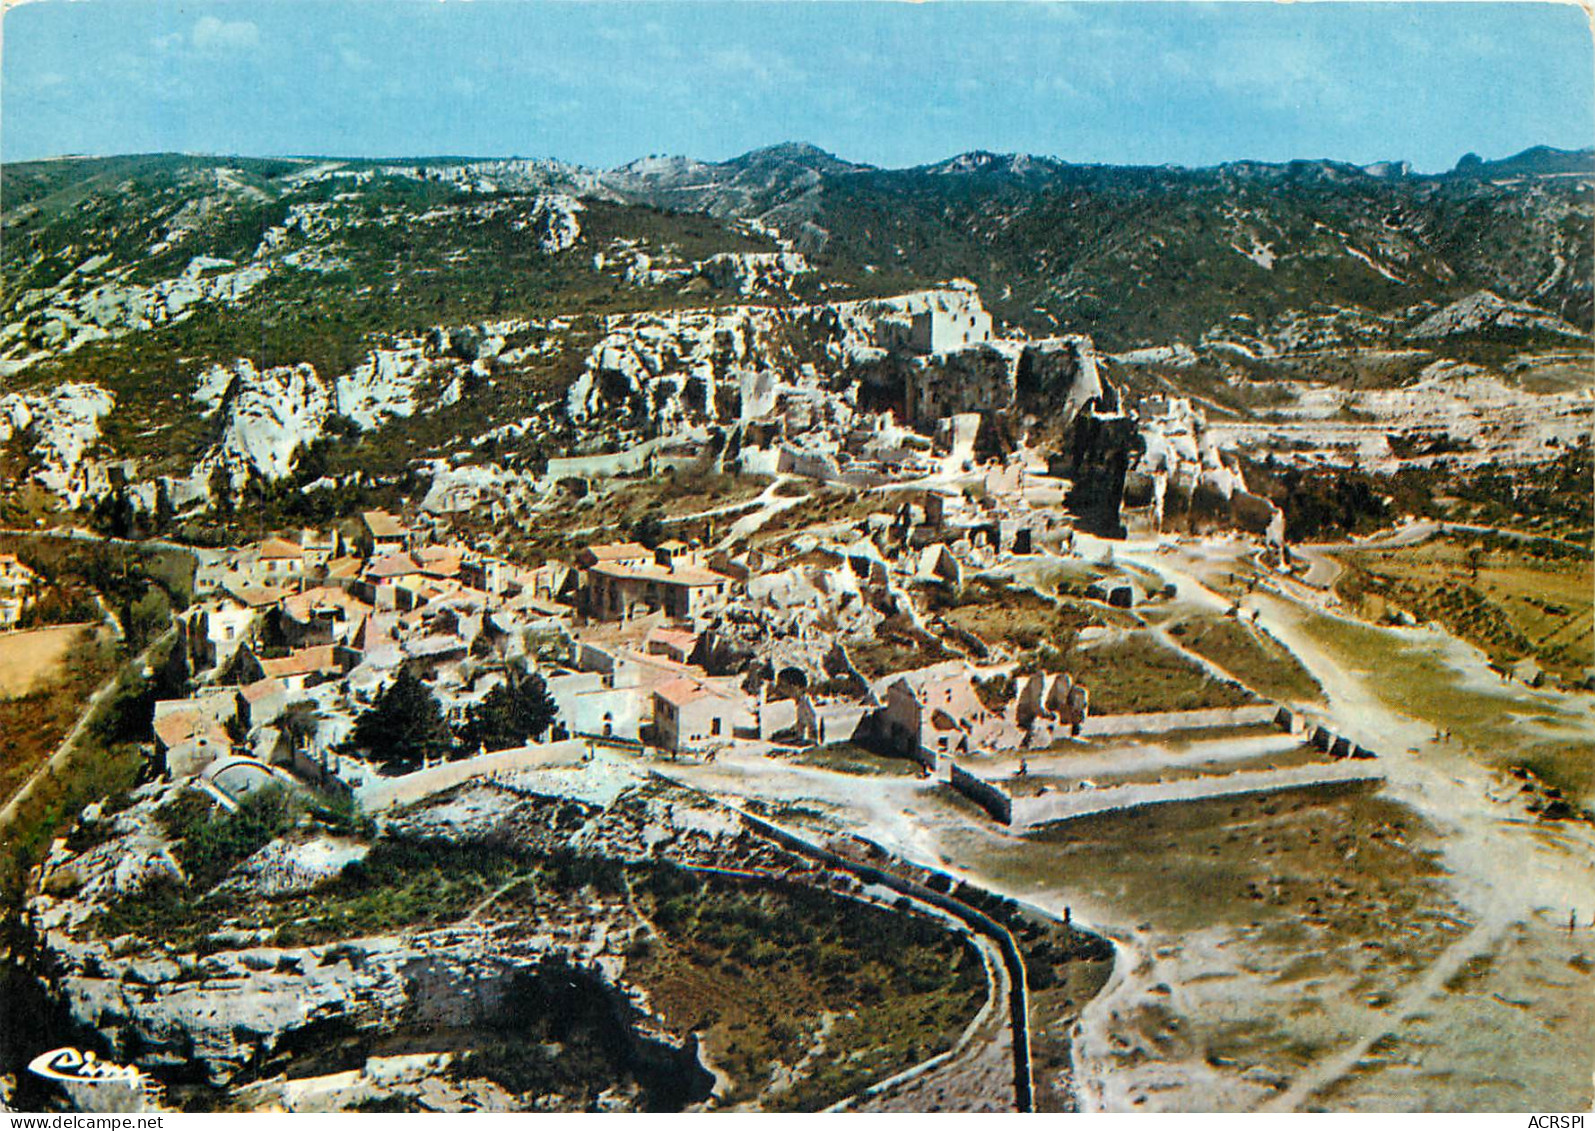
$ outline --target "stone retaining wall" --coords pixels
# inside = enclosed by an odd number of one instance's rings
[[[1281,708],[1271,702],[1249,706],[1182,711],[1111,715],[1088,715],[1081,723],[1078,733],[1080,737],[1102,736],[1253,725],[1280,721]]]
[[[663,443],[663,439],[656,438],[644,441],[621,452],[577,457],[562,457],[550,458],[547,462],[546,478],[557,480],[572,477],[582,478],[611,476],[626,472],[641,470],[651,453]]]
[[[1010,828],[1018,830],[1110,811],[1126,811],[1155,805],[1198,801],[1218,797],[1233,797],[1349,782],[1382,780],[1383,771],[1345,761],[1298,766],[1275,770],[1246,771],[1154,784],[1089,790],[1055,791],[1035,796],[1012,798]]]
[[[1014,800],[1010,794],[999,786],[966,770],[955,762],[949,762],[950,772],[949,782],[953,789],[978,804],[995,819],[1004,824],[1011,824],[1013,820],[1012,806]]]
[[[378,779],[358,787],[354,794],[365,811],[374,812],[399,804],[410,803],[461,784],[471,779],[494,774],[563,764],[574,765],[587,753],[590,744],[584,740],[567,739],[549,743],[530,745],[445,763],[399,777]]]

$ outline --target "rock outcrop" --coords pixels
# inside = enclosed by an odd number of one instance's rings
[[[584,208],[575,197],[561,193],[539,195],[525,220],[513,224],[517,229],[530,231],[537,239],[539,247],[546,253],[555,254],[573,248],[582,235],[578,215]]]
[[[641,437],[666,435],[706,423],[727,423],[760,412],[744,396],[755,385],[771,391],[775,383],[806,373],[823,375],[824,384],[839,391],[854,380],[900,385],[906,371],[893,360],[907,347],[913,315],[927,310],[979,310],[981,300],[971,284],[958,284],[881,299],[797,306],[753,306],[615,315],[605,320],[603,337],[590,351],[581,377],[568,389],[567,416],[578,424],[606,417]]]
[[[85,456],[100,440],[102,418],[114,408],[114,397],[107,389],[92,383],[66,383],[43,393],[11,394],[0,397],[0,445],[25,435],[34,480],[74,506],[81,502],[89,488],[84,470]]]
[[[0,330],[0,373],[14,373],[45,357],[72,353],[89,342],[185,320],[200,303],[236,304],[268,278],[269,268],[259,264],[235,265],[231,260],[196,255],[178,277],[146,286],[111,278],[96,285],[91,277],[104,268],[107,255],[84,263],[50,288],[32,291],[19,298],[14,310],[23,316]]]
[[[223,422],[220,438],[201,465],[208,472],[218,467],[226,471],[234,488],[244,485],[253,474],[272,481],[288,476],[298,450],[318,437],[334,403],[326,384],[309,364],[271,368],[261,372],[247,359],[238,359],[228,367],[214,366],[198,377],[194,397],[210,406],[204,415],[221,415]]]
[[[359,365],[329,381],[307,364],[259,369],[247,357],[209,367],[197,375],[192,397],[203,406],[202,415],[221,419],[219,439],[199,463],[207,474],[217,466],[225,469],[236,487],[252,476],[275,481],[290,474],[297,452],[322,436],[331,417],[340,416],[362,430],[377,428],[391,420],[446,407],[460,400],[467,382],[486,378],[490,359],[502,354],[507,336],[529,330],[531,323],[517,320],[451,328],[438,327],[423,335],[396,339],[384,347],[371,350]]]
[[[1412,329],[1407,336],[1413,339],[1430,339],[1494,331],[1535,332],[1578,338],[1586,336],[1583,331],[1553,314],[1527,303],[1507,300],[1487,290],[1474,293],[1431,314]]]

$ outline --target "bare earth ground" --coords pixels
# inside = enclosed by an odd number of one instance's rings
[[[56,669],[85,625],[69,624],[0,634],[0,698],[24,695],[40,686]]]

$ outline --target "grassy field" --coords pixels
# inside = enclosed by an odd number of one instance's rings
[[[1342,553],[1340,557],[1346,568],[1336,586],[1343,600],[1362,617],[1377,622],[1387,620],[1397,609],[1412,613],[1419,621],[1438,621],[1452,633],[1481,647],[1499,664],[1530,656],[1547,669],[1570,677],[1595,664],[1595,557],[1553,544],[1455,535],[1432,539],[1416,546]]]
[[[768,487],[769,479],[684,468],[668,470],[655,476],[599,481],[593,494],[577,503],[563,505],[537,516],[538,525],[567,528],[596,528],[592,540],[629,538],[646,519],[664,523],[704,511],[750,502]],[[728,526],[736,515],[728,514],[719,521]]]
[[[766,549],[814,526],[853,523],[872,513],[892,509],[903,503],[921,501],[913,492],[880,493],[816,485],[805,500],[775,514],[749,540],[751,545]]]
[[[868,679],[874,680],[893,673],[912,670],[953,658],[956,654],[936,639],[925,639],[905,629],[896,627],[888,619],[876,629],[876,639],[864,644],[854,644],[848,648],[849,659],[858,672]]]
[[[987,645],[1015,654],[1036,648],[1045,640],[1061,648],[1083,627],[1105,623],[1091,608],[1082,604],[1059,604],[1024,589],[1012,589],[976,580],[965,586],[955,595],[944,594],[940,589],[930,589],[927,601],[928,610],[964,631],[974,634]]]
[[[29,704],[17,730],[10,729],[12,718],[0,718],[0,735],[20,737],[6,742],[7,796],[14,792],[38,762],[49,755],[83,711],[91,690],[114,674],[118,680],[113,690],[95,709],[64,763],[56,772],[39,779],[4,831],[4,851],[0,858],[0,902],[15,906],[23,877],[55,836],[64,834],[86,804],[124,792],[135,784],[147,767],[143,743],[148,742],[150,711],[156,692],[152,684],[113,643],[103,637],[79,658],[80,670],[69,659],[68,672],[73,684],[45,703],[32,704],[33,696],[0,702],[0,714],[17,704]],[[157,669],[165,657],[164,646],[158,646],[149,659]],[[23,759],[33,759],[24,769]]]
[[[1251,1108],[1312,1060],[1340,1046],[1358,1027],[1379,1023],[1380,1010],[1464,928],[1435,858],[1436,833],[1415,814],[1365,785],[1344,785],[1154,807],[1077,819],[1017,840],[971,829],[946,834],[937,849],[1003,889],[1049,906],[1070,905],[1135,937],[1139,963],[1126,974],[1146,981],[1141,991],[1116,1003],[1099,1069],[1117,1077],[1127,1100],[1151,1110],[1208,1110],[1223,1102]]]
[[[1471,683],[1453,664],[1444,638],[1392,631],[1328,616],[1310,615],[1304,626],[1347,671],[1378,673],[1378,678],[1367,681],[1371,691],[1392,709],[1449,732],[1470,756],[1499,767],[1526,766],[1542,779],[1578,798],[1595,795],[1595,760],[1589,747],[1587,715],[1572,702],[1559,703],[1510,683]]]
[[[679,1030],[699,1030],[711,1059],[737,1081],[729,1099],[775,1110],[816,1110],[949,1047],[985,999],[981,961],[971,948],[937,924],[855,904],[838,905],[834,897],[802,889],[762,891],[723,881],[676,874],[639,888],[639,907],[660,929],[660,937],[628,966],[628,974],[647,987],[654,1006]],[[789,1082],[783,1079],[798,1064],[804,1070]]]
[[[1171,626],[1169,631],[1183,646],[1216,664],[1260,695],[1268,699],[1301,702],[1323,702],[1323,691],[1315,679],[1290,652],[1264,631],[1235,619],[1215,616],[1191,617]]]
[[[1063,773],[1034,773],[1009,778],[1005,784],[1014,796],[1033,796],[1045,790],[1068,790],[1085,776],[1100,788],[1131,784],[1172,782],[1200,777],[1307,765],[1329,761],[1328,756],[1314,747],[1304,744],[1290,750],[1266,753],[1244,758],[1218,758],[1167,765],[1144,769],[1073,776]],[[1055,767],[1065,771],[1067,765]]]
[[[1017,843],[975,851],[981,870],[1023,890],[1062,887],[1119,910],[1129,922],[1155,921],[1161,931],[1195,930],[1219,923],[1235,926],[1268,926],[1293,935],[1312,927],[1335,941],[1354,944],[1369,938],[1387,938],[1392,946],[1388,960],[1416,960],[1433,954],[1433,940],[1405,939],[1406,933],[1428,934],[1428,924],[1412,913],[1446,904],[1429,829],[1413,811],[1381,798],[1367,785],[1349,784],[1209,800],[1091,816],[1033,832]]]
[[[1090,712],[1099,715],[1178,711],[1245,705],[1255,698],[1242,688],[1220,682],[1199,667],[1146,632],[1134,632],[1088,647],[1076,648],[1058,657],[1057,666],[1069,672],[1090,691]]]
[[[841,742],[810,748],[786,760],[796,764],[813,766],[841,773],[868,776],[905,776],[918,773],[918,764],[909,759],[884,756],[849,742]]]

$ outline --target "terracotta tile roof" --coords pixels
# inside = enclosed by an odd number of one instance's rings
[[[303,548],[294,543],[278,538],[268,538],[260,544],[259,556],[262,560],[275,559],[303,559]]]
[[[231,748],[231,741],[225,730],[199,712],[175,712],[155,721],[153,730],[162,747],[169,749],[198,738],[202,738],[224,750]]]
[[[286,693],[286,688],[279,679],[269,676],[240,687],[239,692],[246,701],[252,704],[274,694]]]
[[[285,598],[282,602],[282,610],[297,621],[306,622],[314,609],[332,606],[342,608],[350,617],[370,611],[371,606],[339,587],[319,586]]]
[[[463,551],[457,548],[442,546],[429,546],[421,549],[414,555],[415,559],[427,573],[439,576],[451,577],[459,573],[463,557]]]
[[[402,522],[394,516],[382,510],[362,512],[361,517],[370,533],[376,538],[401,538],[408,536],[408,530]]]
[[[273,587],[250,586],[230,583],[224,587],[227,594],[253,610],[274,605],[290,595],[291,590]]]
[[[664,628],[657,628],[648,634],[647,643],[651,645],[656,643],[672,647],[682,651],[691,651],[696,645],[699,635],[689,631]]]
[[[335,645],[323,645],[294,651],[288,657],[260,661],[261,668],[267,677],[281,678],[322,672],[339,670],[335,655]]]
[[[691,567],[677,567],[673,569],[651,564],[639,566],[626,566],[611,564],[598,564],[590,572],[619,580],[649,581],[662,584],[696,588],[720,584],[732,580],[726,576],[707,570]]]
[[[707,697],[723,697],[706,685],[692,678],[684,677],[666,682],[655,689],[654,694],[678,708]]]
[[[365,572],[369,577],[380,578],[395,577],[421,573],[421,568],[408,554],[403,551],[387,555],[373,562]]]
[[[654,554],[646,547],[634,542],[621,542],[606,544],[592,545],[585,548],[578,554],[578,561],[585,565],[600,563],[639,559],[652,561]]]

